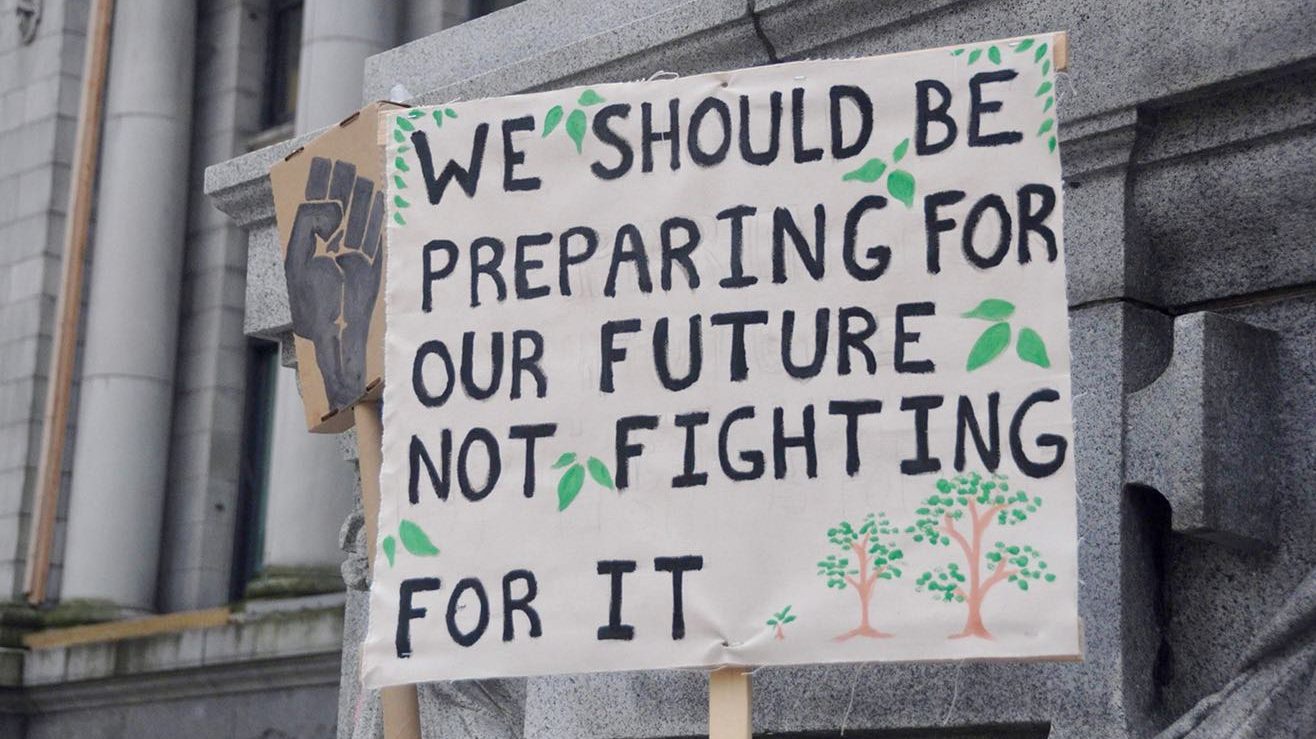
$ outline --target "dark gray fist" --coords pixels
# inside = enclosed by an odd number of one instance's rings
[[[379,290],[383,257],[381,247],[385,196],[370,179],[358,176],[352,163],[315,156],[311,163],[305,190],[306,201],[298,207],[285,257],[293,333],[313,342],[318,365],[331,407],[340,409],[358,399],[364,390],[366,346],[374,304]]]

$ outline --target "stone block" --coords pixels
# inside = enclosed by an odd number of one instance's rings
[[[1278,388],[1276,372],[1276,334],[1208,311],[1178,317],[1174,323],[1173,353],[1163,374],[1148,386],[1130,395],[1128,402],[1128,481],[1156,489],[1171,503],[1173,530],[1244,549],[1276,544],[1278,481],[1273,473],[1275,438],[1273,419]]]
[[[68,660],[68,649],[63,646],[54,648],[29,650],[23,664],[23,683],[28,686],[47,685],[62,682],[65,678],[66,667]]]
[[[684,45],[698,44],[693,35],[736,21],[746,21],[746,3],[741,0],[710,0],[694,3],[671,0],[616,0],[604,4],[590,0],[563,0],[552,3],[534,3],[517,5],[371,57],[366,63],[364,100],[387,98],[393,85],[400,84],[429,102],[446,102],[442,89],[467,80],[493,75],[507,82],[485,86],[503,88],[499,95],[517,92],[680,39]],[[651,59],[648,74],[661,68],[677,72],[667,62]],[[501,71],[532,72],[528,77],[502,77]],[[505,43],[508,38],[517,38],[516,44]]]

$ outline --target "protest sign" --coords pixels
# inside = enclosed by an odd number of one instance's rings
[[[375,139],[380,110],[400,110],[397,104],[381,101],[366,106],[296,150],[272,167],[270,175],[288,293],[299,384],[308,430],[321,433],[343,432],[353,424],[350,409],[360,400],[377,399],[383,368],[384,311],[378,297],[383,272],[385,199],[382,158]]]
[[[365,662],[370,686],[415,681],[655,668],[877,661],[1074,658],[1079,655],[1074,454],[1052,34],[878,58],[795,63],[669,80],[605,85],[387,113],[388,241],[382,496]]]

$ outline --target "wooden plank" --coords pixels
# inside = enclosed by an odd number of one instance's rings
[[[1056,71],[1066,71],[1068,67],[1069,55],[1069,50],[1068,35],[1067,31],[1060,31],[1055,34],[1052,46],[1053,52],[1053,65]]]
[[[709,675],[709,739],[750,739],[752,735],[752,686],[750,673],[742,668],[720,668]]]
[[[42,437],[34,501],[34,513],[29,534],[24,589],[30,603],[39,604],[44,602],[62,474],[83,292],[85,257],[94,193],[114,2],[110,0],[94,0],[90,10],[88,39],[83,72],[83,82],[74,155],[73,179],[69,193],[68,217],[63,247],[60,290],[57,299],[48,390],[43,417]]]
[[[382,423],[379,400],[357,403],[353,410],[357,441],[368,562],[372,570],[377,549],[377,530],[380,501],[380,471],[382,460]],[[415,685],[385,687],[381,691],[381,706],[385,739],[421,739],[418,698]]]
[[[216,608],[71,627],[51,629],[25,634],[22,639],[24,646],[30,649],[41,649],[70,646],[79,644],[125,640],[161,634],[217,627],[228,623],[230,615],[229,607]]]

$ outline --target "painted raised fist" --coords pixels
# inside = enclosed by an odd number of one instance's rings
[[[311,162],[305,189],[305,202],[298,206],[285,257],[293,333],[313,342],[318,367],[323,377],[326,394],[332,408],[344,408],[359,398],[364,390],[367,339],[380,281],[383,258],[381,246],[385,198],[370,179],[357,176],[355,164],[315,156]]]

